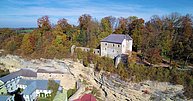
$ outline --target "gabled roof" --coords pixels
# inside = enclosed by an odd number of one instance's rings
[[[64,74],[64,72],[57,70],[47,70],[43,69],[39,69],[38,68],[37,73],[53,73]]]
[[[33,91],[37,89],[40,90],[47,90],[48,88],[48,80],[33,80],[21,79],[18,84],[23,85],[27,85],[27,86],[23,92],[24,95],[28,95],[32,93],[33,93]],[[55,80],[56,83],[60,84],[60,80]]]
[[[18,84],[23,85],[27,85],[27,86],[31,84],[31,83],[35,81],[36,80],[32,80],[20,79]]]
[[[132,40],[132,39],[129,35],[117,34],[110,34],[110,35],[101,40],[101,42],[105,42],[116,43],[121,44],[124,39],[128,40]]]
[[[28,68],[23,68],[19,70],[19,71],[21,75],[21,76],[28,77],[37,77],[37,72],[35,72],[35,71]]]
[[[28,86],[27,86],[23,92],[24,95],[30,95],[35,91],[37,86],[36,85],[37,83],[35,81],[33,82]]]
[[[6,101],[12,96],[5,95],[0,95],[0,101]]]
[[[72,101],[96,101],[96,98],[91,94],[86,94],[81,97],[81,98],[74,100]]]
[[[0,78],[1,81],[6,82],[17,77],[21,75],[19,71],[17,71],[12,73],[11,73],[7,75]]]
[[[21,69],[20,70],[9,74],[0,78],[1,81],[6,82],[10,80],[18,77],[18,76],[31,77],[37,77],[37,73],[32,70],[28,69],[23,69],[25,68]]]

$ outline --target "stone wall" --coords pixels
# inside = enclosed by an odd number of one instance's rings
[[[82,50],[83,51],[88,52],[92,49],[91,48],[83,47],[76,47],[76,50],[78,48]],[[93,53],[97,55],[100,55],[100,49],[93,49]]]
[[[64,89],[68,89],[76,87],[75,86],[75,81],[76,81],[74,77],[69,73],[65,73],[61,74],[57,73],[37,73],[37,78],[40,79],[44,79],[48,80],[49,79],[60,80],[60,85],[63,86]]]

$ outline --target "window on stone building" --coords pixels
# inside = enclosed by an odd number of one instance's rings
[[[107,43],[104,44],[107,45]]]
[[[120,45],[117,46],[120,47]]]
[[[114,43],[113,46],[114,48]]]

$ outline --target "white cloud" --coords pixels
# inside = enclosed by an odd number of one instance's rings
[[[133,16],[137,16],[146,20],[147,20],[153,15],[162,15],[167,13],[169,12],[163,9],[153,8],[148,8],[141,5],[125,4],[124,3],[120,4],[109,2],[101,3],[103,2],[92,2],[88,0],[39,0],[35,1],[19,0],[9,0],[9,3],[14,4],[15,4],[15,6],[8,8],[3,8],[5,9],[1,8],[0,11],[4,13],[0,13],[0,19],[5,19],[5,21],[8,21],[25,23],[25,22],[34,24],[39,17],[46,15],[50,16],[51,20],[55,23],[59,18],[66,18],[68,19],[70,23],[77,24],[78,17],[83,14],[89,14],[95,18],[99,19],[106,16],[125,17]],[[14,17],[18,17],[15,20]],[[0,23],[2,23],[2,20],[0,20]]]

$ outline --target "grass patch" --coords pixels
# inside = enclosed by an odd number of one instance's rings
[[[67,92],[67,98],[69,99],[72,95],[76,93],[77,89],[75,88],[73,89],[69,89]]]
[[[52,101],[50,98],[38,97],[37,101]]]

